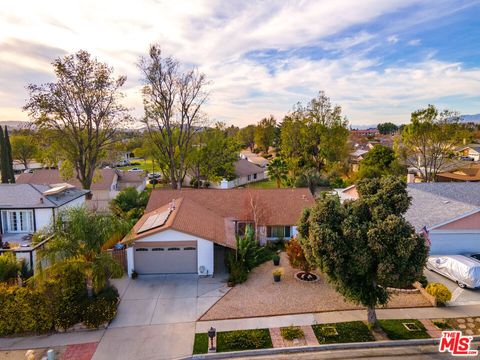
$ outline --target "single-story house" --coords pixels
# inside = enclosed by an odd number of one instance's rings
[[[196,273],[200,275],[213,275],[219,260],[217,255],[227,248],[236,249],[236,235],[242,235],[248,223],[255,228],[261,244],[277,239],[289,239],[297,234],[296,225],[304,208],[314,204],[314,199],[308,188],[297,189],[237,189],[219,190],[211,189],[153,190],[144,214],[123,241],[127,246],[127,259],[129,276],[134,270],[139,274],[184,273]]]
[[[218,184],[214,184],[213,188],[228,189],[248,184],[249,183],[260,181],[268,178],[265,169],[245,159],[239,159],[234,163],[235,169],[235,174],[236,178],[230,181],[224,180],[220,181]]]
[[[480,144],[470,144],[457,149],[457,151],[461,156],[465,156],[470,157],[475,161],[480,161]]]
[[[441,182],[476,182],[480,181],[480,164],[476,163],[468,163],[470,164],[460,166],[459,168],[448,171],[445,171],[437,174],[436,181]]]
[[[359,148],[349,154],[349,160],[350,170],[353,172],[357,172],[359,167],[359,163],[363,160],[364,156],[364,155],[368,153],[370,149],[363,149]]]
[[[85,204],[87,195],[89,191],[76,188],[69,184],[63,183],[52,185],[16,184],[0,184],[0,229],[2,236],[2,241],[10,243],[11,251],[18,252],[17,257],[21,254],[28,254],[26,257],[29,265],[33,267],[34,261],[34,253],[32,253],[31,241],[33,233],[45,228],[55,221],[61,211],[70,207],[81,206]]]
[[[87,204],[89,208],[102,211],[108,210],[110,201],[118,195],[119,191],[127,187],[134,187],[139,191],[144,191],[146,184],[146,178],[145,173],[141,171],[135,172],[122,171],[117,169],[105,168],[99,170],[99,176],[95,178],[91,188],[91,199],[88,199]],[[63,180],[58,169],[41,169],[28,173],[24,173],[19,175],[16,180],[16,184],[29,184],[46,185],[66,182],[78,188],[82,188],[80,181],[75,177],[67,180]]]
[[[414,226],[417,232],[423,234],[426,230],[430,243],[430,254],[435,255],[480,252],[480,182],[441,182],[437,183],[409,183],[407,189],[408,193],[411,198],[411,204],[404,217]],[[340,196],[342,201],[359,199],[355,186],[344,189],[336,189],[336,193]]]
[[[248,150],[242,150],[240,153],[240,158],[243,159],[247,160],[250,162],[263,168],[267,167],[269,163],[269,160],[252,152]]]

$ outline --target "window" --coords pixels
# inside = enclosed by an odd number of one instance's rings
[[[179,251],[180,249],[181,248],[173,247],[172,248],[168,248],[168,251]]]
[[[290,238],[291,236],[291,227],[289,226],[267,226],[267,238]]]
[[[4,216],[3,219],[6,220],[6,231],[8,232],[17,233],[26,232],[26,233],[35,231],[34,230],[33,211],[29,210],[21,210],[17,211],[7,211],[3,212]]]
[[[237,222],[236,225],[236,235],[240,236],[244,236],[245,234],[246,229],[247,225],[250,225],[254,231],[254,223],[252,222]]]
[[[136,248],[135,251],[144,252],[144,251],[148,251],[148,248]]]
[[[190,250],[188,251],[192,250],[196,250],[196,248],[194,247],[185,247],[184,250]]]
[[[164,251],[164,248],[152,248],[152,251]]]
[[[257,179],[257,174],[254,174],[253,177],[253,179]]]

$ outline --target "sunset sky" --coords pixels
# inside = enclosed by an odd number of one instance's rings
[[[136,64],[140,56],[145,55],[151,42],[160,44],[165,55],[171,55],[187,66],[197,66],[210,80],[210,99],[205,109],[210,119],[240,126],[255,122],[272,113],[279,119],[297,102],[310,100],[320,90],[325,90],[334,103],[340,104],[351,125],[374,124],[386,121],[407,122],[412,111],[431,103],[467,114],[480,114],[480,1],[414,1],[410,0],[334,1],[213,1],[95,0],[43,1],[19,0],[2,2],[0,10],[0,120],[28,120],[27,114],[20,110],[28,96],[25,87],[28,83],[41,83],[54,80],[50,63],[57,57],[85,49],[99,59],[113,66],[117,75],[126,75],[128,79],[125,88],[126,104],[137,118],[143,113],[139,90],[141,83],[140,74]]]

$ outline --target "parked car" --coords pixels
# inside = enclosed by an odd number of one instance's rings
[[[129,168],[128,172],[138,172],[143,171],[142,169],[135,167],[130,169]]]
[[[461,155],[460,160],[465,161],[474,161],[474,158],[467,156],[462,156]]]
[[[149,173],[148,176],[149,179],[159,179],[161,176],[161,174],[159,173]]]
[[[476,260],[480,261],[480,253],[468,253],[466,254],[462,254],[465,256],[470,257]]]
[[[426,266],[427,269],[438,273],[456,282],[459,287],[464,288],[468,287],[474,289],[480,287],[480,261],[473,258],[461,255],[446,255],[444,256],[431,256],[427,259]]]

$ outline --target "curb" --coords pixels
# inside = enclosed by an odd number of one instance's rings
[[[424,339],[402,340],[392,340],[372,342],[349,343],[333,344],[329,344],[314,346],[308,346],[281,348],[276,348],[252,350],[230,352],[216,353],[200,354],[182,358],[182,360],[220,359],[231,358],[283,354],[290,354],[308,352],[361,349],[397,347],[408,346],[433,345],[439,344],[440,338],[434,339]],[[480,336],[473,336],[472,341],[480,341]]]

